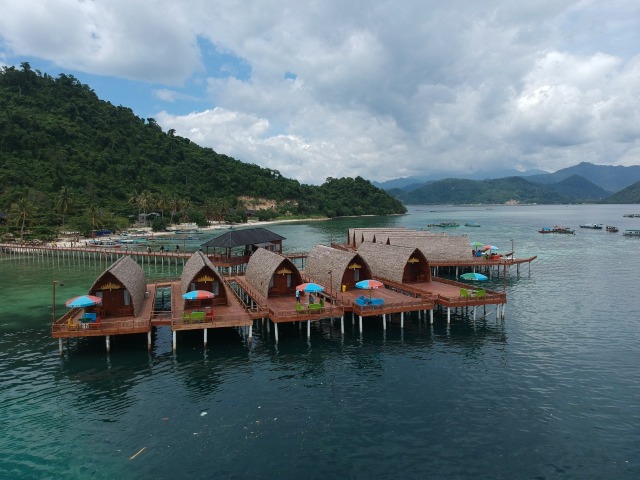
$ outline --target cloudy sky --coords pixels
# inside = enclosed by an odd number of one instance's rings
[[[260,1],[226,0],[0,0],[0,65],[17,65],[28,60],[33,68],[54,75],[70,73],[95,90],[100,98],[132,108],[139,117],[153,117],[165,129],[243,161],[268,167],[306,183],[322,183],[326,177],[361,176],[376,181],[442,172],[464,173],[512,168],[554,171],[583,161],[611,165],[640,165],[640,3],[636,0],[390,0],[280,0]]]

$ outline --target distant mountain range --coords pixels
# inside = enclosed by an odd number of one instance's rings
[[[503,203],[509,202],[520,203],[593,203],[597,202],[618,203],[640,203],[640,166],[604,166],[584,162],[575,166],[566,168],[553,173],[526,172],[511,176],[489,179],[484,175],[485,179],[481,180],[465,178],[428,179],[420,182],[418,176],[392,180],[376,184],[407,204],[420,204]]]

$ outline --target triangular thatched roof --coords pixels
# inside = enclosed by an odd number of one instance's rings
[[[203,267],[209,267],[218,281],[222,284],[223,280],[219,273],[208,257],[198,250],[189,258],[184,267],[181,276],[181,290],[182,294],[187,293],[189,286],[193,281],[195,276],[201,271]]]
[[[259,248],[252,254],[247,265],[245,276],[245,280],[260,294],[267,298],[269,291],[269,284],[272,276],[280,270],[285,269],[291,271],[296,278],[295,281],[301,280],[301,275],[299,271],[292,261],[281,255],[267,250],[263,248]]]
[[[357,253],[337,249],[321,245],[316,245],[308,255],[304,273],[315,282],[327,287],[331,284],[331,289],[336,292],[341,290],[341,280],[346,269],[354,263],[362,265],[366,270],[369,275],[371,275],[371,271],[365,260]],[[366,275],[361,278],[362,280],[370,278]]]
[[[212,239],[202,244],[202,247],[223,248],[231,248],[249,245],[256,245],[264,243],[281,241],[286,238],[264,228],[257,228],[239,229],[228,232]]]
[[[417,255],[422,257],[422,253],[416,247],[408,247],[367,242],[361,244],[358,248],[358,252],[370,266],[374,276],[402,284],[405,267],[411,258]]]
[[[104,277],[108,274],[113,275],[128,290],[134,310],[134,316],[138,316],[141,312],[145,296],[146,288],[146,280],[143,271],[136,261],[126,254],[114,262],[94,283],[89,291],[89,294],[99,290],[99,286],[103,283]]]

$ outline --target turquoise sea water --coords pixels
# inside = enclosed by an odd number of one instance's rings
[[[640,352],[638,282],[640,275],[640,239],[621,236],[624,228],[640,228],[640,219],[623,218],[622,213],[640,213],[637,206],[411,207],[409,215],[273,225],[268,228],[286,237],[286,251],[308,250],[316,244],[345,239],[350,226],[405,226],[418,229],[440,221],[479,222],[481,227],[447,229],[450,234],[468,233],[471,240],[494,244],[507,253],[514,244],[517,257],[539,255],[535,263],[508,278],[506,320],[497,322],[494,312],[475,322],[436,316],[432,326],[412,315],[401,331],[398,319],[384,332],[380,321],[366,323],[362,337],[349,319],[344,337],[328,320],[313,326],[310,339],[295,325],[281,327],[279,343],[261,322],[255,325],[253,342],[248,343],[234,330],[210,333],[208,349],[203,348],[201,334],[179,336],[177,354],[172,353],[170,331],[164,327],[154,332],[152,352],[147,352],[145,336],[112,339],[112,352],[106,355],[103,339],[72,341],[62,358],[50,333],[53,279],[65,284],[56,288],[56,308],[62,313],[65,299],[86,292],[104,266],[0,256],[0,478],[374,478],[640,478]],[[537,229],[557,224],[574,227],[577,235],[540,235]],[[580,223],[618,224],[618,234],[577,228]],[[176,276],[179,271],[154,266],[146,272],[152,277]],[[179,244],[193,249],[212,235]],[[487,287],[502,290],[502,279],[492,279]]]

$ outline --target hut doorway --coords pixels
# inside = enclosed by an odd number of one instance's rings
[[[270,296],[284,296],[293,293],[294,286],[292,280],[292,274],[287,272],[276,272],[271,278],[270,292]]]

